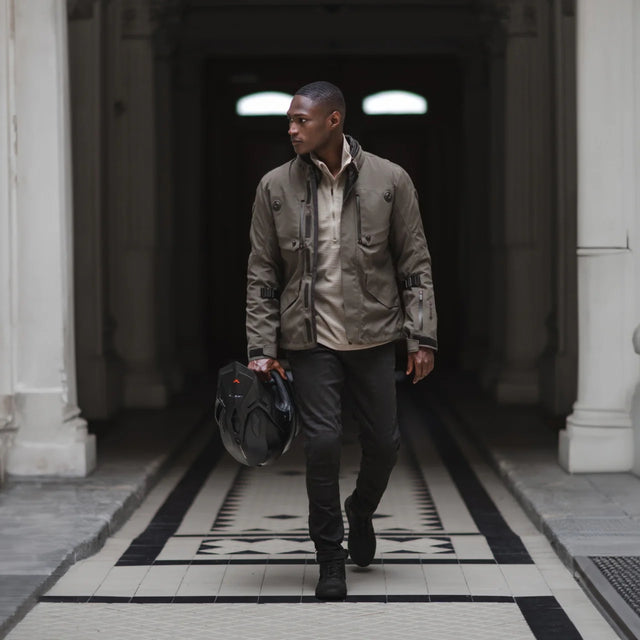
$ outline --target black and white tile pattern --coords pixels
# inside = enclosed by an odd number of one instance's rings
[[[398,463],[374,520],[378,541],[376,560],[365,570],[349,563],[347,574],[349,594],[346,603],[326,605],[348,624],[349,617],[385,638],[517,638],[543,640],[613,640],[615,636],[553,553],[545,539],[535,530],[495,476],[483,464],[459,434],[415,394],[401,388],[400,401],[403,442]],[[307,537],[307,509],[301,441],[273,466],[257,469],[241,467],[225,453],[216,439],[186,467],[182,476],[157,487],[131,521],[110,539],[99,554],[75,565],[42,599],[41,603],[9,636],[9,640],[25,640],[34,624],[58,634],[38,638],[96,638],[77,620],[93,620],[93,628],[106,628],[114,606],[127,625],[148,610],[149,624],[159,620],[180,620],[196,606],[211,605],[199,612],[190,637],[199,638],[199,625],[218,625],[221,633],[234,614],[246,616],[246,607],[265,604],[259,615],[275,618],[285,606],[292,623],[277,638],[297,638],[294,632],[298,618],[313,619],[318,604],[313,595],[318,573],[312,544]],[[343,497],[353,490],[359,459],[358,439],[346,433],[340,482]],[[155,637],[132,631],[129,638]],[[385,632],[384,621],[396,621]],[[347,637],[370,637],[364,632]],[[305,637],[326,637],[320,632]]]

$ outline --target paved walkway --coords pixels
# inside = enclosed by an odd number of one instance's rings
[[[568,570],[479,452],[491,448],[473,446],[459,425],[468,410],[479,409],[479,401],[473,394],[467,405],[457,404],[458,417],[438,402],[401,385],[400,420],[404,436],[400,460],[374,522],[379,537],[376,561],[366,570],[349,564],[347,574],[349,594],[345,603],[318,603],[313,596],[317,573],[312,547],[306,536],[304,476],[300,442],[275,465],[260,470],[241,467],[223,451],[210,424],[202,428],[127,523],[110,537],[97,554],[75,564],[41,596],[39,604],[8,634],[8,640],[91,640],[95,638],[227,638],[397,638],[464,639],[611,640],[618,636],[598,612]],[[354,485],[358,455],[357,439],[346,433],[341,483],[345,497]],[[449,385],[447,393],[458,393]]]
[[[439,383],[437,392],[439,412],[447,424],[461,426],[492,467],[503,479],[538,529],[544,532],[563,561],[598,604],[623,638],[640,639],[640,478],[630,473],[581,474],[571,475],[564,472],[557,463],[557,428],[564,425],[553,424],[539,412],[523,407],[499,407],[480,392],[473,383],[461,381],[460,377]]]

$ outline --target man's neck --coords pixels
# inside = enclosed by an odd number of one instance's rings
[[[342,166],[342,158],[344,138],[341,134],[339,141],[326,149],[315,153],[316,157],[324,163],[334,177],[339,173]]]

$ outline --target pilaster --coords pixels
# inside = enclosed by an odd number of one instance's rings
[[[176,156],[182,160],[175,168],[176,178],[176,201],[180,203],[180,222],[174,226],[175,266],[175,307],[180,310],[176,320],[178,358],[184,370],[189,373],[201,373],[205,367],[205,348],[203,319],[205,315],[203,301],[207,298],[203,290],[202,201],[203,168],[202,163],[204,139],[203,86],[202,64],[196,59],[182,57],[178,58],[179,69],[176,96],[175,126],[176,130]]]
[[[10,254],[12,389],[13,424],[16,430],[13,444],[8,453],[7,470],[16,475],[85,475],[95,467],[95,438],[89,435],[77,405],[73,315],[72,204],[69,91],[67,37],[67,8],[65,0],[21,0],[12,3],[15,44],[13,63],[13,143],[8,149],[15,179]]]
[[[463,201],[460,210],[460,269],[464,290],[460,292],[466,302],[465,318],[461,321],[460,344],[460,364],[464,370],[477,371],[486,357],[489,345],[490,325],[487,302],[490,295],[490,253],[486,250],[490,243],[489,198],[490,165],[487,161],[490,140],[488,123],[490,118],[489,72],[489,56],[483,48],[475,47],[465,54],[464,113],[465,167]]]
[[[540,0],[512,0],[501,4],[504,30],[504,171],[503,228],[501,259],[503,271],[504,312],[505,316],[502,359],[494,388],[498,401],[508,403],[536,403],[539,399],[538,364],[545,342],[545,321],[548,311],[548,232],[550,201],[548,91],[548,5]]]
[[[159,355],[159,299],[164,293],[165,284],[159,278],[158,261],[159,255],[158,232],[156,108],[153,31],[150,0],[115,0],[109,7],[110,28],[109,41],[110,86],[109,99],[113,109],[109,130],[111,143],[109,168],[111,175],[109,190],[112,195],[109,205],[110,265],[111,278],[110,301],[115,323],[114,345],[123,364],[123,398],[126,407],[162,407],[168,401],[168,390]]]
[[[11,27],[13,19],[13,0],[0,0],[0,485],[5,475],[8,453],[14,431],[13,391],[14,371],[13,333],[14,291],[14,239],[16,207],[15,202],[15,155],[14,98],[14,35]]]
[[[577,399],[560,438],[559,458],[564,468],[571,472],[630,471],[634,465],[634,442],[630,412],[633,392],[639,378],[638,362],[632,348],[631,339],[640,314],[638,290],[640,279],[638,271],[636,206],[638,167],[637,139],[640,121],[636,100],[640,67],[634,56],[634,43],[640,35],[637,3],[632,0],[620,0],[614,12],[598,0],[581,0],[577,7],[578,246],[577,250],[578,272],[579,363]]]
[[[108,115],[105,86],[105,3],[84,0],[70,7],[69,27],[74,205],[75,314],[79,401],[85,416],[91,419],[108,419],[121,404],[120,373],[113,346],[108,298],[109,284],[107,261],[109,238],[107,232],[106,145],[105,126]]]
[[[552,53],[551,70],[553,79],[552,94],[552,142],[551,164],[553,179],[552,202],[553,220],[551,265],[552,309],[548,321],[549,340],[540,367],[541,400],[544,407],[555,415],[568,414],[576,397],[577,371],[577,283],[576,246],[577,238],[576,171],[576,137],[575,0],[553,0],[551,4],[552,40],[551,49]]]
[[[183,385],[184,371],[178,356],[177,335],[177,318],[183,311],[176,303],[176,263],[177,259],[176,230],[183,222],[186,212],[176,198],[176,169],[179,164],[176,160],[175,101],[176,54],[177,28],[180,23],[180,5],[174,0],[153,11],[156,26],[154,36],[154,58],[156,106],[157,174],[158,258],[158,276],[164,292],[158,299],[159,360],[171,393],[180,391]]]
[[[634,437],[634,462],[633,471],[636,475],[640,475],[640,376],[638,376],[638,380],[633,394],[631,411],[632,425]],[[640,325],[638,325],[634,331],[633,340],[634,352],[640,357]]]

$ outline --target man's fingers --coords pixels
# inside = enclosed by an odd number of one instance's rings
[[[409,352],[407,360],[407,364],[406,375],[410,375],[413,370],[414,366],[414,356],[411,352],[410,354]]]

